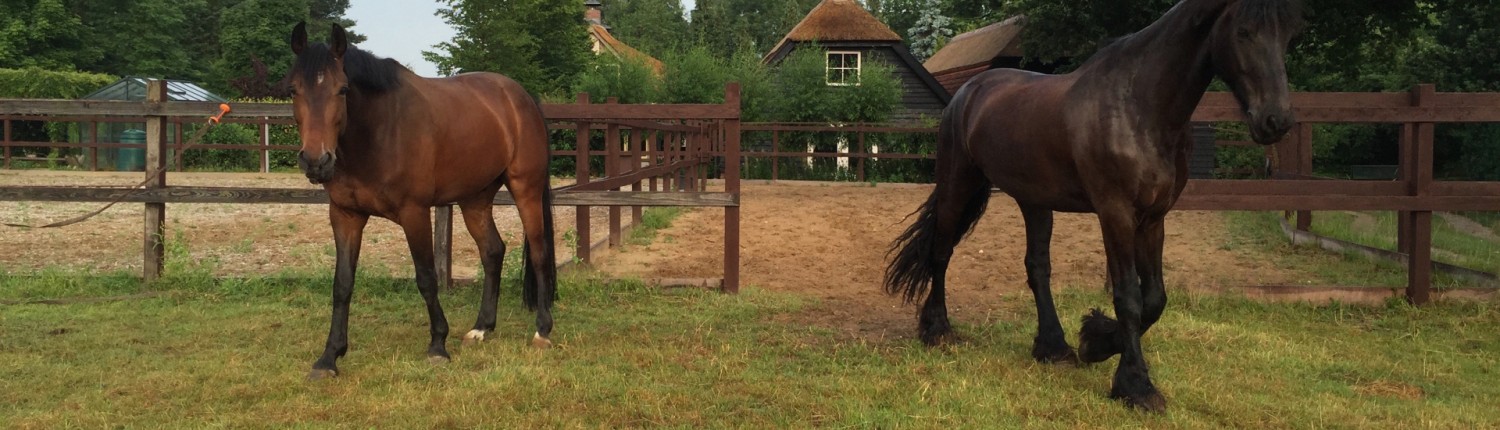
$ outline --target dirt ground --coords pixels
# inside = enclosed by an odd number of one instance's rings
[[[742,198],[742,285],[806,295],[819,303],[795,318],[836,329],[845,335],[868,339],[910,336],[915,309],[880,292],[887,246],[909,223],[903,218],[927,198],[931,185],[798,183],[785,181],[777,184],[746,183]],[[303,273],[334,267],[333,244],[324,205],[175,204],[168,207],[169,242],[181,257],[174,261],[196,263],[218,276],[272,275],[287,270]],[[50,269],[140,272],[143,221],[139,203],[122,203],[89,221],[62,229],[30,230],[0,229],[0,273]],[[1023,269],[1024,231],[1018,210],[1009,198],[997,195],[972,235],[957,248],[948,274],[950,314],[957,321],[980,322],[1007,300],[1031,301]],[[1263,255],[1230,246],[1222,216],[1211,212],[1175,212],[1168,218],[1164,259],[1168,288],[1207,291],[1258,285],[1297,286],[1314,282],[1309,275],[1276,267]],[[688,210],[648,246],[631,246],[598,255],[594,266],[609,276],[649,278],[716,278],[722,276],[722,208]],[[1098,224],[1093,215],[1057,214],[1052,249],[1054,288],[1104,288],[1104,259]],[[411,277],[412,270],[404,236],[393,222],[372,219],[366,231],[361,262],[361,273]],[[170,173],[169,184],[180,185],[313,188],[299,173]],[[0,170],[0,185],[129,185],[138,182],[139,174]],[[39,224],[73,217],[99,207],[94,203],[0,202],[0,222]],[[456,218],[454,248],[454,277],[475,278],[480,268],[474,244]],[[554,216],[560,262],[573,258],[566,237],[574,227],[574,208],[558,206]],[[503,206],[495,211],[502,236],[511,247],[519,246],[519,222],[514,210]],[[1355,300],[1384,299],[1363,288],[1308,297],[1296,288],[1276,293],[1295,298]],[[593,208],[595,240],[602,238],[606,208]],[[1082,309],[1060,309],[1060,313],[1072,321]]]
[[[931,191],[931,185],[869,184],[783,183],[774,185],[747,184],[742,197],[742,284],[773,290],[802,293],[818,299],[819,304],[802,316],[857,338],[907,337],[913,330],[915,309],[880,291],[886,252],[892,240],[909,224],[903,218],[921,204]],[[1023,265],[1025,239],[1020,214],[1013,201],[1002,195],[995,197],[975,230],[956,250],[948,273],[950,317],[960,321],[980,321],[987,313],[1000,312],[1004,300],[1031,300]],[[1164,257],[1165,275],[1169,288],[1216,290],[1230,285],[1295,285],[1307,283],[1306,275],[1277,268],[1260,256],[1226,247],[1229,238],[1221,215],[1211,212],[1175,212],[1168,216]],[[649,246],[628,247],[603,258],[595,265],[605,273],[646,278],[697,278],[722,276],[722,209],[698,209],[682,215]],[[1056,214],[1052,253],[1054,289],[1104,288],[1104,258],[1097,220],[1092,214]],[[1081,310],[1059,310],[1071,320]]]
[[[326,206],[291,204],[173,204],[167,209],[169,244],[177,243],[191,261],[204,264],[217,276],[244,276],[273,274],[286,270],[332,269],[334,262],[333,244]],[[120,203],[89,221],[58,229],[24,230],[5,227],[0,233],[0,272],[33,270],[51,267],[73,270],[124,271],[139,273],[142,263],[142,232],[145,227],[140,203]],[[373,218],[365,230],[360,272],[411,276],[413,271],[404,234],[394,222]],[[32,171],[28,170],[0,170],[0,185],[95,186],[130,186],[139,182],[141,173]],[[168,174],[169,185],[240,187],[317,188],[298,173],[173,173]],[[73,217],[99,208],[100,203],[0,202],[0,222],[38,225]],[[455,210],[454,277],[475,278],[480,270],[476,248]],[[561,238],[575,226],[575,208],[559,206],[553,210],[559,262],[573,258],[573,250]],[[520,220],[514,208],[499,206],[494,212],[503,238],[510,247],[520,246]],[[596,207],[591,213],[595,225],[602,225],[608,210]]]

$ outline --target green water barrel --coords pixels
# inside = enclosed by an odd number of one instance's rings
[[[145,150],[146,134],[144,130],[134,129],[129,129],[122,132],[119,139],[122,144],[132,144],[141,146],[139,147],[128,147],[119,149],[115,162],[117,171],[144,171],[145,165]]]

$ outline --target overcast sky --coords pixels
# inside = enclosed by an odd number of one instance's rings
[[[361,0],[352,2],[346,16],[356,22],[353,30],[369,38],[360,47],[378,56],[394,58],[409,67],[418,74],[424,76],[436,76],[436,67],[422,58],[422,50],[433,50],[432,45],[451,39],[455,33],[454,29],[434,14],[441,5],[437,0]],[[691,11],[697,0],[682,0],[685,11]],[[314,38],[326,38],[326,35],[310,35]],[[578,1],[581,15],[583,1]]]

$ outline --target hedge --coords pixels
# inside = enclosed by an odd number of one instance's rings
[[[10,69],[0,68],[0,98],[74,99],[82,97],[118,80],[115,76],[95,73],[62,71],[54,71],[38,68]]]

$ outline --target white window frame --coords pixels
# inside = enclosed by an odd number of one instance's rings
[[[860,85],[862,69],[862,53],[858,51],[827,51],[825,58],[825,83],[830,86],[856,86]],[[832,63],[832,59],[836,55],[853,55],[855,64],[854,67],[847,67],[847,62],[845,67],[834,67]],[[831,80],[834,70],[846,71],[844,76],[845,80],[842,82],[835,82]],[[851,83],[848,79],[847,70],[852,70],[854,78]]]

